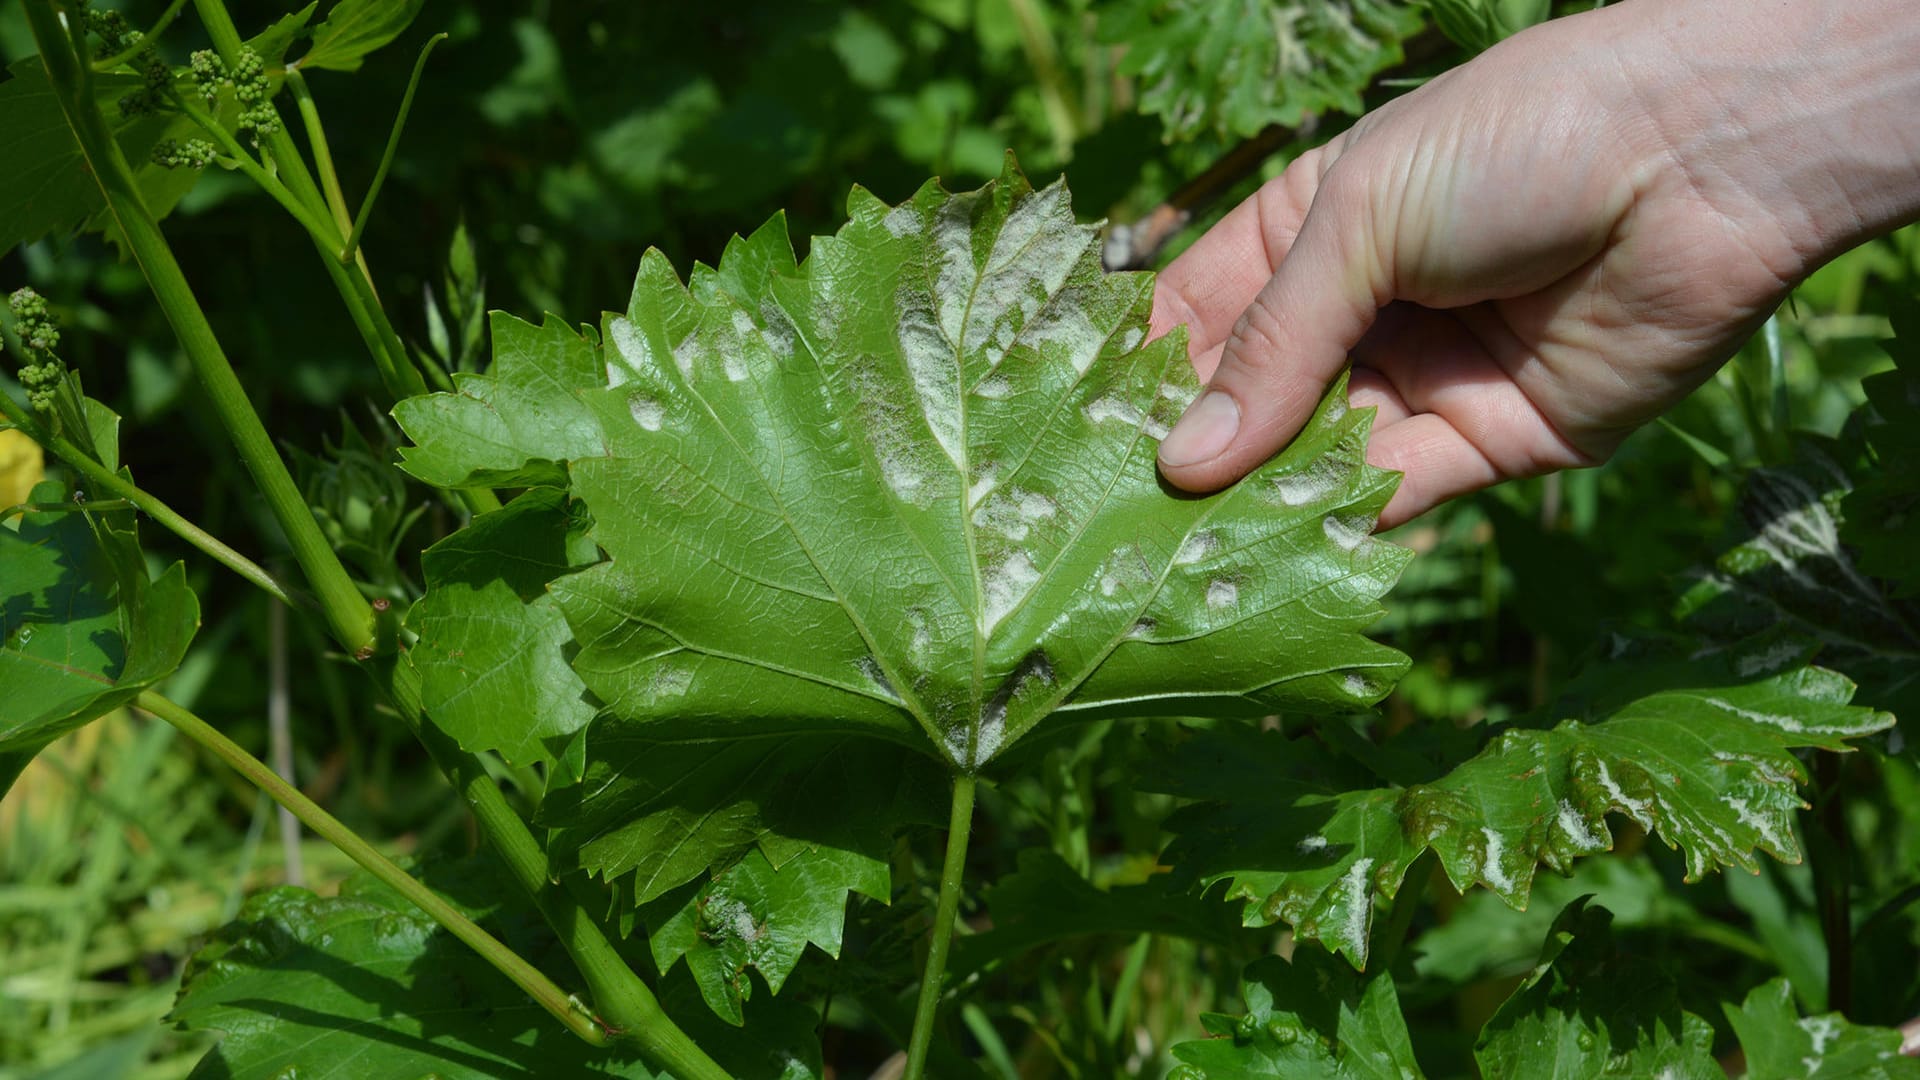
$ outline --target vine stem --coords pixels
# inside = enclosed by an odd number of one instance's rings
[[[610,1033],[582,1004],[555,984],[543,973],[390,860],[354,832],[233,741],[187,709],[149,689],[136,697],[136,705],[161,719],[215,755],[313,831],[432,918],[516,984],[572,1032],[593,1045],[607,1045]]]
[[[1827,950],[1827,1008],[1850,1015],[1852,1011],[1853,955],[1854,940],[1851,907],[1852,851],[1845,812],[1843,763],[1838,754],[1820,753],[1814,754],[1814,805],[1806,837],[1820,922]]]
[[[339,256],[341,263],[349,262],[356,253],[376,201],[397,151],[414,98],[428,59],[436,46],[449,36],[443,32],[430,37],[419,53],[393,123],[384,151]]]
[[[336,639],[353,655],[372,648],[373,611],[332,549],[245,392],[151,212],[145,204],[128,163],[107,128],[92,87],[84,33],[67,34],[49,0],[26,0],[25,8],[51,84],[87,165],[149,286],[180,341],[209,400],[288,541],[293,554],[312,587]]]
[[[190,544],[284,604],[294,605],[296,601],[285,586],[264,569],[170,507],[158,498],[105,466],[68,439],[52,434],[4,395],[0,395],[0,414],[87,479],[92,485],[124,500]]]
[[[949,831],[933,926],[933,934],[920,987],[903,1080],[923,1080],[944,980],[945,969],[963,887],[965,866],[975,799],[976,777],[963,773],[955,779],[952,796]]]

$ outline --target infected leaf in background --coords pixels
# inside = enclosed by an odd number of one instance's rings
[[[1299,948],[1289,961],[1267,956],[1246,967],[1241,987],[1249,1012],[1238,1017],[1207,1013],[1200,1018],[1213,1039],[1175,1044],[1172,1054],[1185,1064],[1169,1072],[1169,1080],[1251,1080],[1258,1077],[1321,1078],[1328,1080],[1416,1080],[1421,1075],[1391,977],[1363,977],[1326,953]]]
[[[1402,788],[1350,788],[1317,767],[1315,746],[1274,733],[1225,726],[1193,738],[1151,781],[1159,790],[1204,801],[1174,813],[1167,827],[1177,835],[1163,859],[1203,885],[1227,880],[1229,898],[1245,899],[1249,926],[1284,921],[1364,968],[1376,895],[1393,898],[1413,860],[1431,846],[1457,890],[1483,884],[1515,908],[1525,905],[1538,865],[1565,872],[1578,857],[1612,849],[1608,815],[1619,812],[1683,852],[1690,879],[1718,868],[1756,869],[1755,848],[1794,863],[1801,857],[1792,824],[1805,774],[1794,748],[1847,749],[1847,741],[1887,729],[1891,715],[1847,705],[1854,685],[1831,671],[1803,666],[1808,650],[1777,637],[1680,659],[1622,641],[1623,652],[1572,684],[1553,715],[1567,717],[1549,730],[1509,727],[1476,756],[1429,783]]]
[[[1920,1057],[1902,1053],[1902,1033],[1895,1029],[1853,1024],[1838,1012],[1799,1017],[1790,983],[1778,977],[1750,992],[1739,1007],[1727,1002],[1722,1007],[1745,1053],[1748,1080],[1796,1080],[1803,1077],[1858,1077],[1876,1080],[1920,1080]]]
[[[1426,26],[1421,6],[1394,0],[1126,0],[1102,11],[1100,38],[1126,47],[1118,71],[1140,78],[1142,110],[1160,115],[1170,138],[1186,138],[1202,133],[1248,138],[1271,124],[1295,126],[1324,112],[1363,113],[1363,96],[1379,73],[1402,60],[1402,41]]]

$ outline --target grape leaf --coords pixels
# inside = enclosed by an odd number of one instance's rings
[[[561,1075],[654,1078],[645,1065],[590,1046],[562,1027],[491,966],[391,890],[363,875],[350,878],[335,898],[321,898],[302,888],[282,887],[253,895],[239,916],[191,959],[170,1018],[183,1029],[225,1033],[192,1074],[196,1078],[266,1078],[296,1075],[314,1080],[406,1080],[429,1075],[449,1080],[474,1080]],[[517,916],[516,926],[530,926],[534,919]]]
[[[886,862],[859,852],[821,846],[800,852],[777,867],[756,849],[683,896],[673,893],[656,904],[662,917],[643,911],[651,926],[649,943],[656,963],[665,972],[683,957],[709,1007],[734,1026],[744,1023],[743,1005],[753,992],[748,968],[758,970],[776,995],[809,943],[838,958],[849,893],[856,891],[885,903],[890,897],[890,876]]]
[[[312,44],[296,65],[302,68],[354,71],[360,67],[366,55],[388,44],[408,27],[419,14],[425,0],[339,0],[312,33]]]
[[[1229,906],[1175,887],[1167,876],[1157,876],[1146,883],[1101,889],[1085,879],[1053,851],[1032,849],[1020,852],[1017,869],[989,887],[982,896],[992,924],[986,930],[956,938],[948,966],[949,976],[957,985],[987,966],[1026,954],[1043,944],[1097,934],[1136,935],[1147,933],[1184,938],[1226,948],[1233,943],[1240,924]]]
[[[1171,137],[1188,137],[1204,131],[1230,137],[1249,137],[1272,123],[1298,127],[1306,118],[1333,111],[1357,115],[1364,110],[1362,95],[1376,75],[1402,60],[1401,42],[1425,25],[1420,5],[1395,0],[1125,0],[1104,10],[1099,28],[1102,39],[1126,46],[1119,71],[1139,78],[1142,110],[1160,115]]]
[[[730,247],[718,270],[698,268],[684,289],[657,253],[644,260],[627,314],[606,323],[608,388],[579,395],[599,418],[606,452],[569,463],[570,488],[594,513],[593,538],[612,560],[553,584],[581,650],[573,665],[619,725],[670,721],[683,738],[826,730],[863,732],[940,754],[957,770],[978,770],[1052,712],[1088,715],[1348,708],[1379,699],[1406,661],[1361,635],[1409,554],[1367,535],[1395,480],[1363,462],[1370,412],[1348,411],[1336,385],[1299,439],[1239,485],[1204,499],[1169,497],[1156,476],[1155,439],[1197,390],[1179,334],[1144,344],[1151,277],[1100,272],[1095,229],[1074,224],[1063,184],[1035,192],[1011,164],[997,183],[957,196],[930,184],[898,208],[856,190],[849,224],[796,267],[778,221]]]
[[[1807,1017],[1797,1016],[1791,985],[1784,979],[1775,979],[1751,991],[1738,1008],[1729,1003],[1723,1007],[1745,1053],[1748,1080],[1798,1080],[1803,1077],[1860,1078],[1864,1080],[1920,1080],[1920,1058],[1901,1055],[1902,1035],[1895,1029],[1852,1024],[1839,1012]]]
[[[1299,948],[1289,961],[1267,956],[1247,967],[1241,987],[1249,1012],[1239,1018],[1206,1013],[1201,1020],[1214,1039],[1175,1044],[1172,1054],[1185,1064],[1169,1072],[1169,1080],[1238,1080],[1261,1077],[1318,1077],[1333,1080],[1414,1080],[1420,1073],[1390,976],[1363,977],[1323,952]]]
[[[1229,881],[1228,897],[1250,900],[1243,916],[1250,926],[1283,921],[1364,967],[1375,894],[1392,898],[1414,858],[1431,846],[1457,890],[1483,883],[1514,908],[1525,904],[1537,865],[1564,872],[1576,858],[1613,847],[1606,815],[1620,812],[1682,851],[1691,879],[1721,867],[1755,868],[1756,847],[1790,862],[1801,858],[1792,823],[1805,773],[1794,748],[1846,749],[1847,741],[1890,727],[1890,715],[1847,705],[1854,686],[1833,671],[1801,666],[1807,652],[1773,636],[1730,649],[1675,656],[1656,646],[1620,641],[1618,654],[1572,685],[1554,714],[1565,719],[1550,729],[1507,728],[1472,758],[1431,782],[1402,787],[1352,789],[1323,767],[1310,742],[1231,726],[1209,732],[1184,745],[1149,786],[1206,802],[1177,811],[1167,826],[1178,835],[1164,858],[1201,884]]]
[[[494,364],[483,374],[455,373],[456,392],[417,396],[398,402],[392,413],[415,445],[402,450],[401,468],[427,483],[444,488],[547,485],[565,487],[567,459],[603,453],[599,425],[577,399],[581,389],[606,385],[598,347],[551,315],[539,327],[497,312],[491,318]]]
[[[8,67],[9,80],[0,83],[0,160],[9,164],[0,174],[0,254],[49,234],[79,228],[112,231],[103,196],[87,167],[40,59],[33,56]],[[95,96],[111,132],[133,168],[144,202],[158,219],[169,213],[198,178],[198,169],[168,169],[150,162],[152,148],[163,138],[183,140],[200,134],[192,120],[173,114],[153,114],[131,118],[123,117],[117,101],[142,84],[138,75],[94,74]]]
[[[496,751],[514,765],[559,759],[566,743],[592,720],[595,710],[565,656],[572,636],[546,587],[555,579],[596,561],[597,553],[570,510],[564,491],[536,487],[499,510],[485,514],[424,552],[422,562],[428,590],[409,612],[408,625],[419,637],[407,655],[422,675],[422,700],[437,724],[469,751]]]
[[[131,511],[27,512],[16,530],[0,525],[0,687],[0,754],[7,755],[0,773],[2,794],[27,759],[53,739],[128,702],[178,667],[199,624],[198,602],[186,583],[184,565],[176,563],[150,580]],[[47,481],[34,488],[33,503],[59,505],[71,497],[60,483]]]
[[[1710,1024],[1680,1007],[1674,979],[1660,964],[1614,949],[1610,929],[1613,914],[1581,897],[1562,910],[1550,929],[1537,967],[1485,1025],[1475,1045],[1475,1059],[1485,1080],[1530,1080],[1541,1077],[1588,1077],[1606,1074],[1681,1080],[1721,1080],[1725,1075],[1712,1054],[1714,1033]]]
[[[1854,415],[1872,462],[1843,502],[1842,539],[1856,551],[1860,571],[1890,583],[1892,596],[1909,601],[1920,596],[1920,569],[1916,569],[1914,553],[1920,550],[1920,300],[1910,298],[1895,304],[1891,315],[1895,336],[1884,344],[1896,367],[1861,382],[1869,403]]]

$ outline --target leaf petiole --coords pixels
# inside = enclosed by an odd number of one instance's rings
[[[944,979],[945,968],[964,883],[964,876],[977,778],[970,774],[960,774],[954,782],[946,849],[932,931],[933,935],[920,988],[903,1080],[923,1080]]]
[[[424,44],[418,56],[389,135],[388,141],[372,181],[362,202],[345,245],[339,254],[340,261],[345,264],[353,259],[374,205],[395,155],[427,60],[438,43],[449,37],[443,32],[434,35]]]

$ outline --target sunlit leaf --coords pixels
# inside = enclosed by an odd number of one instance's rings
[[[1745,1054],[1748,1080],[1797,1080],[1804,1077],[1857,1078],[1861,1080],[1920,1080],[1920,1057],[1902,1054],[1902,1033],[1894,1029],[1853,1024],[1838,1012],[1801,1018],[1794,1004],[1792,988],[1785,979],[1775,979],[1753,990],[1739,1007],[1727,1003],[1723,1007]]]

